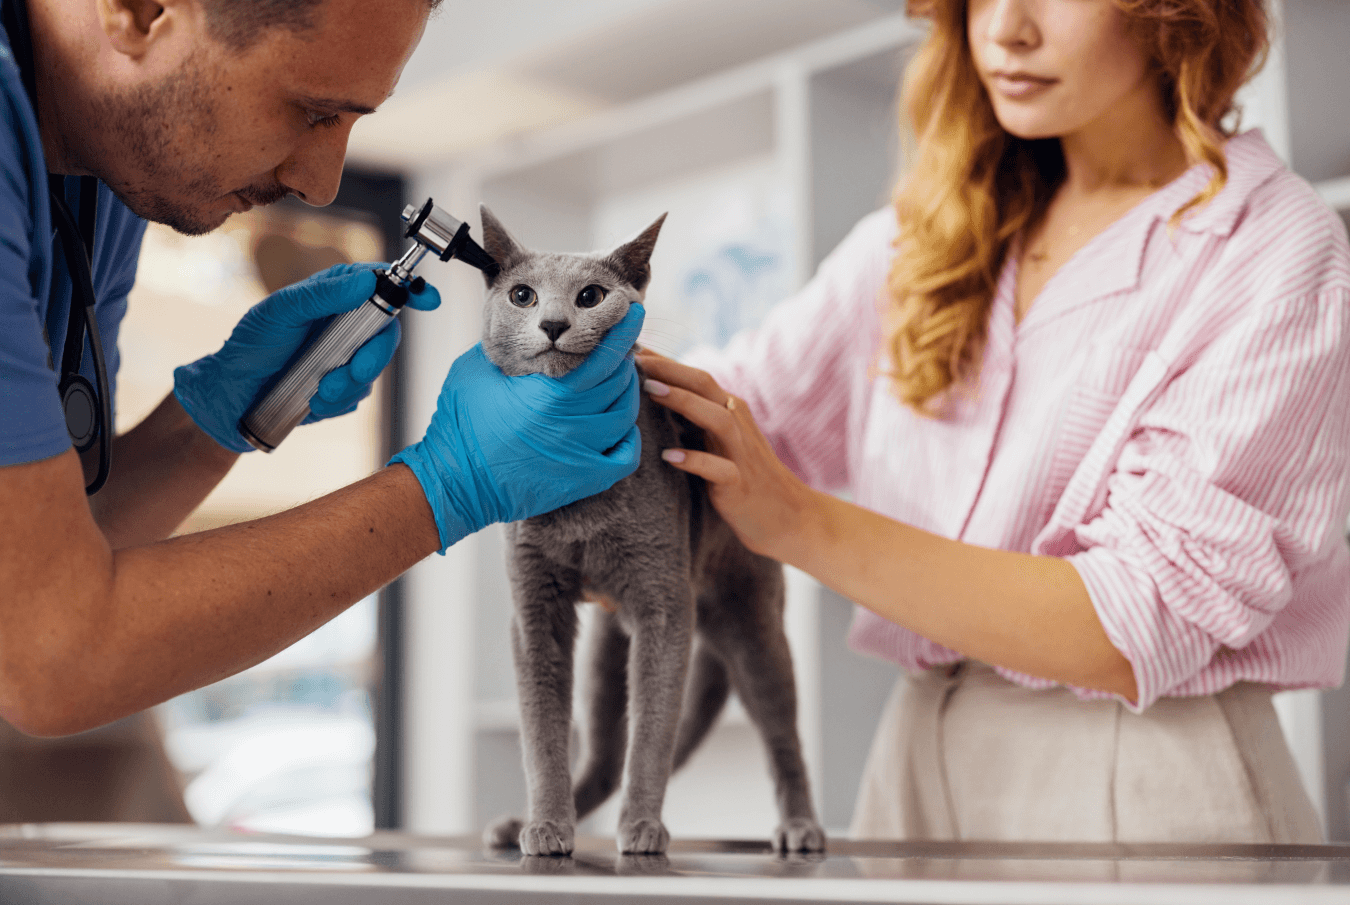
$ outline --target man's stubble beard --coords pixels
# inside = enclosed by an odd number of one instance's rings
[[[209,168],[213,138],[220,126],[219,109],[211,93],[212,75],[198,53],[189,57],[177,73],[154,85],[143,85],[105,98],[98,106],[98,120],[110,134],[112,147],[119,153],[133,155],[134,161],[128,169],[134,177],[103,181],[130,210],[145,219],[164,224],[187,236],[203,235],[218,227],[226,217],[207,208],[231,192]],[[261,205],[277,202],[289,192],[277,186],[239,188],[239,193],[252,204]]]

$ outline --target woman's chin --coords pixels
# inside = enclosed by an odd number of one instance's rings
[[[1023,118],[1011,117],[999,117],[1000,124],[1005,131],[1018,138],[1029,141],[1056,138],[1061,137],[1062,131],[1040,121],[1029,121]]]
[[[1035,109],[1028,105],[995,102],[993,106],[996,119],[1004,130],[1015,137],[1027,140],[1036,140],[1061,137],[1065,132],[1062,117],[1044,116],[1044,111]]]

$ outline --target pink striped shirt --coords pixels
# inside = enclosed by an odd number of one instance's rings
[[[1244,679],[1286,688],[1334,686],[1342,682],[1350,619],[1350,555],[1344,535],[1350,504],[1350,253],[1343,225],[1303,181],[1286,170],[1257,131],[1228,142],[1229,180],[1222,193],[1170,232],[1167,218],[1206,184],[1209,172],[1199,165],[1155,193],[1087,244],[1049,281],[1020,324],[1014,321],[1015,254],[1004,266],[993,305],[978,386],[958,397],[943,420],[922,418],[897,402],[879,368],[880,318],[896,227],[889,209],[862,220],[800,292],[777,307],[760,329],[737,336],[722,353],[699,352],[689,357],[749,404],[782,460],[813,487],[846,492],[859,505],[940,535],[987,547],[1064,557],[1078,570],[1109,637],[1135,667],[1141,711],[1162,695],[1208,695]],[[851,646],[915,670],[955,662],[960,655],[859,607],[850,635]],[[1012,681],[1038,689],[1054,683],[1000,669]],[[1106,693],[1075,689],[1085,699]]]

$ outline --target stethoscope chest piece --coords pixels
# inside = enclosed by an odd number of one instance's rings
[[[86,378],[80,375],[68,374],[60,387],[67,429],[73,445],[78,452],[83,453],[92,447],[97,439],[100,427],[100,408],[95,389]]]

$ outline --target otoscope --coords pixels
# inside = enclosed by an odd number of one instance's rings
[[[357,308],[335,318],[292,363],[272,388],[247,411],[238,426],[242,435],[255,448],[270,453],[310,412],[309,402],[323,376],[336,367],[344,365],[361,346],[399,315],[409,298],[410,291],[420,291],[421,277],[414,280],[411,273],[428,253],[434,253],[442,262],[455,258],[491,274],[499,266],[469,235],[469,226],[444,212],[429,197],[420,210],[409,204],[400,215],[407,225],[403,235],[415,242],[388,270],[378,270],[375,294]]]

